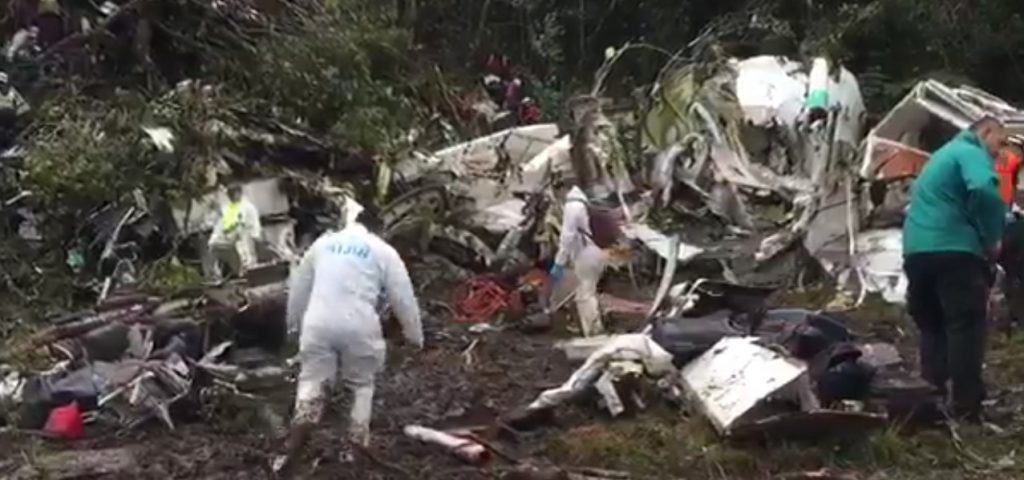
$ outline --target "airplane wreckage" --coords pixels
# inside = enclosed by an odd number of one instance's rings
[[[780,57],[764,56],[731,60],[709,77],[689,65],[666,72],[652,90],[649,109],[625,118],[605,115],[601,98],[582,97],[570,101],[563,122],[513,127],[428,154],[416,154],[388,166],[378,166],[370,186],[377,198],[391,198],[379,207],[387,238],[404,250],[419,249],[418,260],[467,279],[475,272],[501,272],[553,256],[566,178],[575,178],[598,202],[621,211],[626,235],[635,246],[634,257],[621,263],[662,278],[653,303],[640,310],[648,326],[636,333],[571,341],[561,346],[572,360],[587,360],[565,384],[546,391],[507,423],[519,429],[583,390],[594,386],[613,415],[638,402],[615,387],[622,379],[642,375],[655,378],[670,398],[689,398],[723,435],[759,434],[776,427],[801,429],[828,414],[830,421],[875,426],[894,410],[881,407],[881,414],[823,408],[851,401],[893,397],[893,390],[921,392],[921,384],[896,367],[903,361],[890,345],[857,342],[838,316],[804,310],[764,308],[769,292],[827,274],[847,296],[847,309],[873,291],[891,302],[902,302],[906,284],[901,267],[900,219],[910,181],[933,150],[973,120],[987,114],[1003,118],[1012,134],[1024,134],[1024,115],[1006,102],[973,88],[923,81],[865,136],[866,109],[854,74],[819,57],[808,64]],[[122,425],[153,418],[174,429],[170,404],[192,399],[198,371],[215,379],[211,388],[245,396],[246,384],[283,382],[288,372],[262,351],[280,347],[287,272],[318,233],[350,222],[366,187],[336,180],[370,176],[359,159],[341,155],[313,136],[287,126],[218,125],[247,152],[280,159],[259,175],[244,167],[241,153],[226,154],[220,170],[250,172],[240,179],[266,225],[257,266],[240,281],[205,288],[184,298],[156,298],[133,292],[141,245],[149,235],[193,239],[191,254],[201,259],[223,193],[215,192],[184,205],[159,205],[138,197],[135,205],[104,206],[87,219],[94,237],[68,258],[98,257],[97,305],[93,310],[66,315],[19,348],[42,349],[61,361],[50,371],[31,374],[5,369],[0,391],[2,402],[20,404],[29,428],[41,428],[58,398],[94,397],[92,409]],[[21,238],[38,242],[40,214],[23,205],[28,192],[4,201],[4,209],[15,213]],[[643,157],[627,158],[618,130],[626,122],[638,127]],[[461,450],[466,442],[414,425],[409,436]],[[145,134],[163,154],[174,155],[174,132],[150,128]],[[767,408],[777,397],[789,401],[788,409]],[[303,162],[284,162],[287,155],[303,157]]]

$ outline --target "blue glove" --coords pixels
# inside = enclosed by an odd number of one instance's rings
[[[548,275],[552,286],[558,283],[561,279],[564,273],[564,267],[556,263],[551,268]]]

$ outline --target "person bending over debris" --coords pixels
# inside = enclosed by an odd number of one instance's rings
[[[920,331],[920,358],[923,377],[945,394],[947,380],[952,379],[952,406],[955,417],[978,422],[985,393],[982,375],[988,292],[993,280],[992,261],[996,258],[1005,223],[1006,205],[1000,196],[998,179],[993,165],[995,156],[1005,139],[1004,126],[997,118],[985,117],[957,136],[933,154],[912,186],[909,209],[903,227],[904,268],[909,282],[907,303],[909,312]]]
[[[559,249],[550,272],[550,280],[553,286],[561,279],[565,267],[571,263],[578,280],[575,301],[583,335],[590,336],[601,334],[604,330],[601,318],[597,291],[599,282],[607,265],[608,257],[601,244],[606,232],[598,232],[593,229],[588,196],[578,186],[574,186],[567,195],[563,210],[563,219],[561,228]]]
[[[222,210],[221,215],[212,232],[209,242],[211,263],[209,273],[215,281],[220,281],[222,277],[222,265],[236,255],[238,260],[238,274],[242,275],[257,263],[255,243],[262,236],[259,212],[253,203],[243,197],[241,187],[237,185],[231,185],[227,192],[229,200]]]
[[[365,223],[376,230],[378,221],[364,210],[357,221],[340,231],[323,234],[308,250],[290,279],[287,318],[290,331],[301,331],[299,357],[301,368],[298,381],[293,424],[286,447],[290,458],[302,445],[311,428],[320,420],[325,403],[325,390],[334,382],[340,360],[341,376],[353,394],[349,428],[349,439],[360,445],[368,445],[375,376],[384,366],[386,346],[377,309],[381,292],[392,308],[401,326],[406,340],[416,348],[422,348],[424,340],[417,300],[405,265],[393,247],[367,230]]]

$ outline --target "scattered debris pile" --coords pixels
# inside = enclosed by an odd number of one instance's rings
[[[570,360],[587,360],[563,385],[543,392],[527,408],[506,418],[511,428],[531,430],[550,417],[554,407],[596,390],[604,407],[614,416],[645,408],[646,402],[636,382],[643,378],[657,379],[658,391],[672,402],[685,404],[707,417],[720,433],[734,437],[816,438],[840,431],[844,435],[884,426],[887,419],[934,413],[937,398],[929,385],[911,373],[892,344],[858,342],[841,317],[799,309],[766,309],[764,303],[772,291],[718,282],[701,281],[676,285],[667,297],[667,305],[655,313],[648,327],[639,333],[577,339],[560,345]]]
[[[821,203],[841,186],[843,167],[853,156],[861,137],[865,112],[856,78],[844,68],[831,66],[823,59],[816,59],[809,71],[803,64],[785,58],[764,56],[731,61],[706,80],[701,80],[699,65],[688,65],[668,71],[655,90],[653,105],[645,120],[645,142],[655,154],[650,168],[651,182],[659,190],[663,201],[684,216],[684,222],[706,225],[709,218],[717,231],[683,240],[705,247],[737,234],[752,234],[759,239],[755,249],[745,248],[759,262],[766,262],[804,237]],[[826,91],[823,104],[810,105],[816,90]],[[713,250],[722,254],[738,244],[730,242]],[[681,188],[691,195],[682,196]]]
[[[539,300],[545,263],[555,255],[564,187],[577,182],[599,204],[621,212],[625,234],[638,248],[631,258],[615,258],[634,276],[660,269],[663,281],[647,309],[606,297],[603,303],[643,317],[645,327],[637,332],[567,341],[560,345],[570,359],[585,361],[562,385],[544,391],[522,411],[504,419],[513,430],[530,430],[562,404],[594,390],[613,417],[648,405],[642,378],[654,378],[661,395],[707,417],[722,435],[795,437],[871,428],[930,409],[932,389],[908,373],[892,344],[860,342],[837,313],[767,308],[772,291],[802,279],[807,269],[785,261],[810,258],[842,288],[881,293],[887,301],[901,302],[904,292],[898,227],[909,181],[946,137],[986,113],[1002,118],[1013,133],[1024,134],[1024,113],[983,92],[925,81],[864,137],[865,109],[856,77],[821,57],[805,63],[782,57],[761,56],[713,65],[668,64],[639,123],[645,158],[628,159],[617,121],[595,95],[572,99],[562,123],[538,123],[535,108],[507,78],[500,104],[513,127],[430,153],[415,152],[391,164],[343,148],[295,124],[278,122],[239,107],[222,108],[220,89],[186,80],[152,106],[156,110],[203,104],[207,109],[174,125],[134,125],[131,149],[160,165],[192,164],[189,169],[167,170],[168,178],[190,177],[189,190],[161,196],[138,188],[122,198],[45,209],[18,181],[36,160],[16,146],[0,157],[0,221],[36,251],[59,244],[70,270],[86,278],[97,307],[52,319],[49,327],[16,347],[19,354],[47,358],[51,367],[33,374],[6,367],[0,388],[0,403],[22,428],[65,438],[85,435],[81,425],[125,429],[156,418],[170,429],[219,395],[258,401],[258,391],[287,383],[291,371],[274,357],[285,342],[284,303],[288,270],[319,233],[345,225],[360,202],[376,201],[386,237],[404,252],[423,291],[465,281],[445,308],[477,334],[494,329],[488,322],[502,314],[514,315],[531,333],[551,327],[534,315],[540,302],[560,307],[572,297],[571,271],[551,299]],[[164,298],[135,293],[149,265],[169,258],[209,269],[207,238],[225,201],[218,185],[239,182],[265,227],[257,248],[258,266],[231,283],[199,287]],[[8,59],[54,56],[93,36],[90,18],[104,29],[138,7],[108,3],[86,17],[82,32],[44,33],[24,20],[7,51]],[[478,437],[409,424],[406,436],[441,446],[469,463],[480,463],[497,450]],[[261,22],[264,14],[246,2],[182,3],[224,21]],[[694,279],[698,263],[712,265],[725,281],[678,282],[677,273]],[[132,24],[167,28],[142,13]],[[275,429],[283,421],[263,408],[260,415]],[[135,53],[152,69],[148,47]],[[196,144],[216,148],[183,153]]]
[[[939,148],[953,135],[984,115],[996,116],[1006,124],[1008,134],[1018,136],[1024,134],[1024,112],[983,91],[968,86],[952,87],[933,80],[926,80],[916,85],[868,134],[864,142],[863,156],[857,173],[862,185],[858,192],[849,193],[843,201],[853,207],[838,207],[820,216],[833,218],[831,229],[846,216],[854,241],[838,238],[824,248],[833,252],[847,250],[854,259],[851,283],[859,284],[862,292],[879,292],[891,303],[904,303],[907,282],[902,272],[902,219],[909,197],[909,188],[913,179],[932,153]]]
[[[284,343],[283,309],[285,300],[283,287],[268,296],[266,286],[250,289],[225,287],[188,299],[166,300],[135,293],[118,293],[107,298],[91,311],[69,314],[53,320],[53,324],[16,347],[21,353],[50,359],[54,366],[42,372],[30,373],[11,370],[4,379],[2,403],[21,429],[43,430],[45,434],[63,438],[83,436],[82,429],[68,430],[55,421],[70,405],[87,424],[110,429],[132,428],[154,417],[173,430],[175,415],[185,415],[211,394],[249,395],[262,389],[284,385],[290,372],[277,363],[274,355]]]

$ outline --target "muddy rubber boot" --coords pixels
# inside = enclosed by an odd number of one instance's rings
[[[352,443],[361,447],[368,447],[370,440],[370,423],[372,415],[372,403],[374,392],[374,384],[357,387],[353,389],[353,397],[350,415],[350,421],[348,431],[348,438]]]
[[[273,459],[271,469],[276,478],[290,478],[294,473],[296,461],[301,454],[301,451],[308,441],[316,424],[308,423],[301,424],[293,425],[289,430],[288,435],[285,441],[285,454],[277,456]]]

